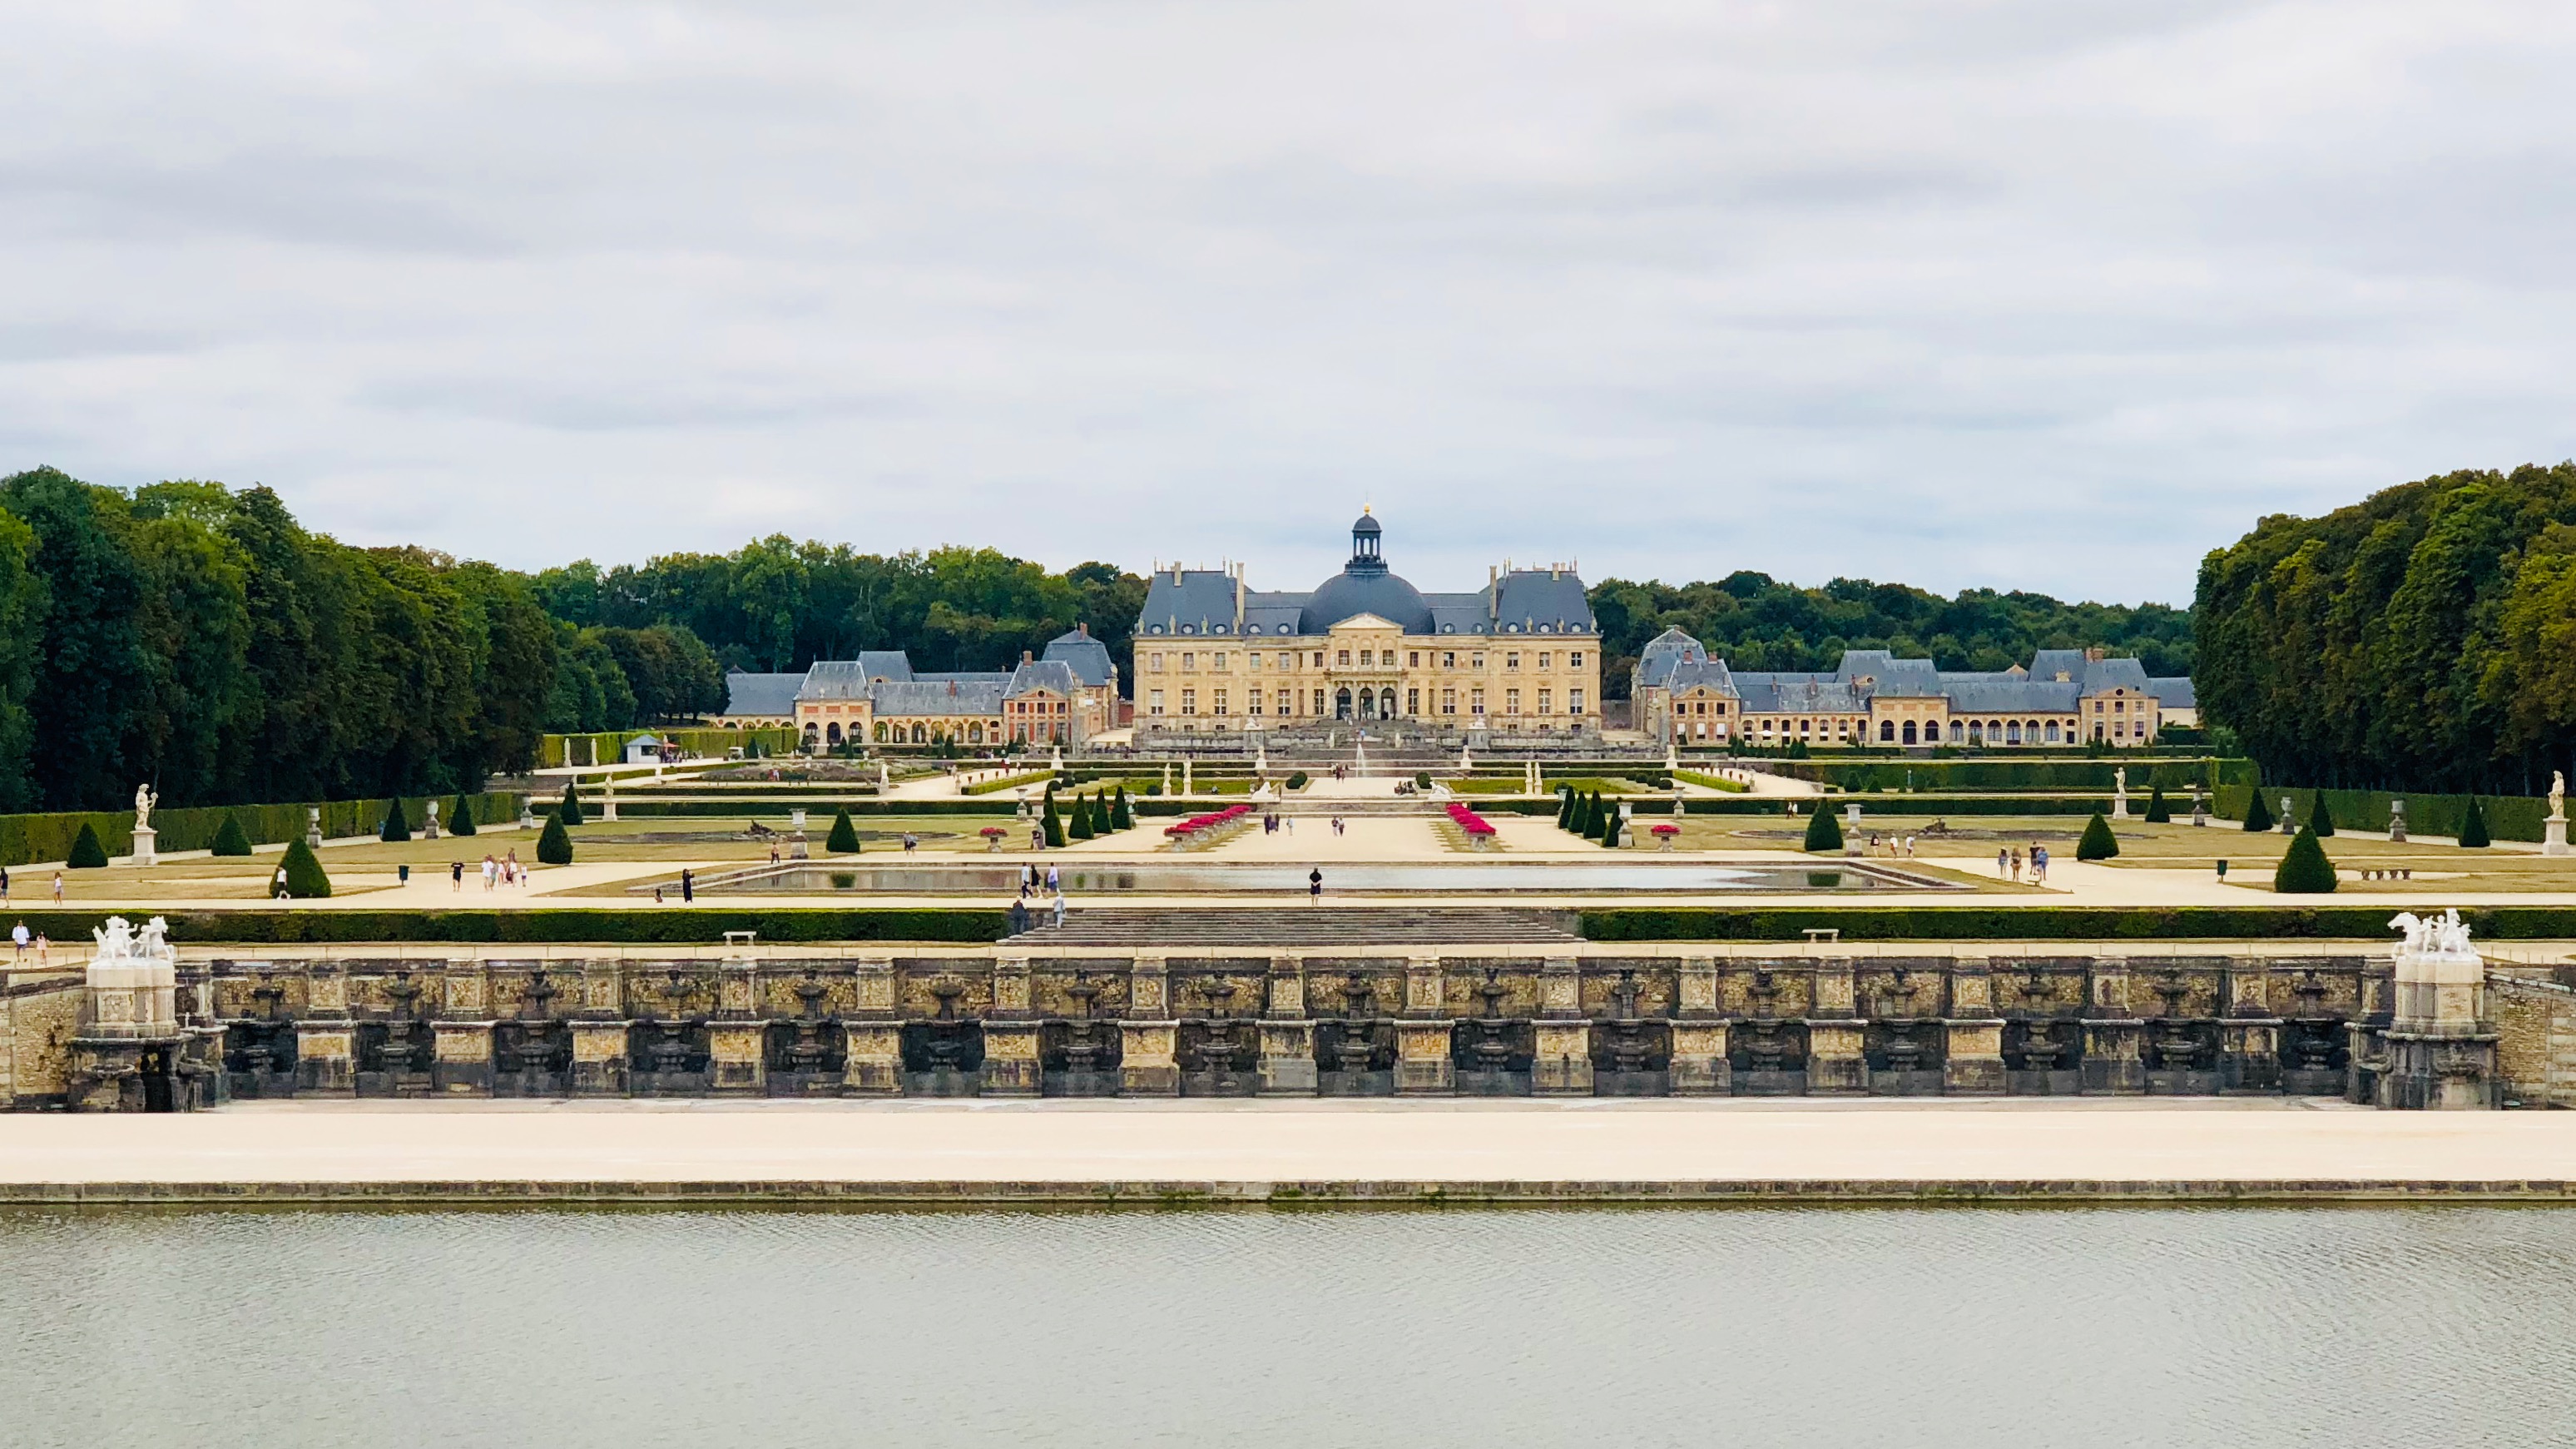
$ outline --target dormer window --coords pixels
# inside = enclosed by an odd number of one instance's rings
[[[1226,634],[1230,632],[1230,626],[1225,624],[1220,624],[1215,626],[1212,632],[1216,634]]]

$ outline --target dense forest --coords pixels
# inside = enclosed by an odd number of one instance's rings
[[[2196,607],[2202,644],[2197,690],[2205,716],[2234,727],[2269,779],[2314,786],[2539,793],[2576,750],[2576,463],[2511,472],[2465,471],[2400,485],[2317,519],[2267,516],[2243,540],[2209,555],[2201,567]]]
[[[1950,600],[1907,585],[1838,578],[1819,588],[1801,588],[1749,570],[1716,581],[1674,585],[1605,580],[1589,594],[1606,641],[1605,694],[1626,697],[1630,667],[1642,646],[1668,627],[1681,627],[1735,669],[1758,671],[1820,671],[1833,669],[1846,648],[1885,648],[1902,657],[1929,657],[1942,670],[1999,670],[2028,661],[2034,649],[2106,646],[2115,654],[2136,655],[2150,675],[2189,675],[2193,667],[2193,621],[2190,612],[2161,605],[2069,604],[2040,594],[1969,589]]]
[[[302,528],[271,489],[181,481],[120,491],[40,468],[0,480],[0,810],[116,808],[149,780],[172,806],[420,794],[477,788],[490,775],[527,767],[542,732],[609,730],[690,719],[722,706],[726,669],[787,670],[869,649],[906,649],[920,669],[1000,668],[1080,622],[1124,659],[1147,580],[1098,561],[1058,572],[990,550],[957,547],[883,555],[773,535],[726,554],[676,554],[604,569],[586,560],[527,575],[414,547],[358,548]],[[1905,586],[1838,580],[1819,591],[1739,572],[1713,584],[1603,583],[1592,595],[1608,637],[1605,683],[1624,694],[1629,659],[1655,632],[1678,623],[1741,668],[1827,669],[1844,647],[1887,647],[1956,667],[2003,668],[2038,647],[2102,644],[2139,653],[2157,674],[2191,668],[2191,616],[2159,606],[2066,605],[2037,595],[1968,592],[1951,601]]]

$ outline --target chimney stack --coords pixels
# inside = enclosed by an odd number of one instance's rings
[[[1033,655],[1031,651],[1023,649],[1020,664],[1027,665],[1033,662]]]

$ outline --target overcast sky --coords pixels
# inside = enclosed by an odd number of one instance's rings
[[[2271,511],[2318,512],[2413,476],[2576,454],[2576,196],[2576,6],[2532,3],[1577,3],[511,4],[8,4],[0,17],[0,471],[47,462],[102,483],[194,476],[274,485],[307,522],[355,542],[416,541],[517,566],[730,547],[773,530],[889,550],[984,542],[1048,562],[1249,559],[1255,587],[1306,587],[1339,564],[1351,515],[1373,502],[1397,568],[1428,589],[1481,586],[1486,562],[1580,559],[1585,575],[1689,579],[1753,567],[1811,584],[1836,575],[2186,603],[2199,557]]]

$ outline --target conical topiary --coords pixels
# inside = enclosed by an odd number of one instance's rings
[[[395,796],[389,802],[388,809],[380,829],[380,839],[385,842],[401,842],[410,840],[412,833],[400,796]]]
[[[66,862],[68,867],[77,869],[104,868],[109,864],[108,857],[92,823],[84,821],[69,851]]]
[[[2078,861],[2090,861],[2114,858],[2119,854],[2119,847],[2115,836],[2105,816],[2097,811],[2091,818],[2080,837],[2076,853]]]
[[[1088,802],[1084,797],[1075,796],[1066,835],[1072,840],[1088,840],[1095,837]]]
[[[2315,797],[2310,814],[2309,826],[2319,838],[2330,837],[2335,834],[2335,824],[2325,794],[2321,789]]]
[[[1603,837],[1606,815],[1606,808],[1600,791],[1596,789],[1589,794],[1587,801],[1584,833],[1586,838],[1598,841]]]
[[[2335,870],[2322,848],[2312,823],[2298,832],[2276,870],[2273,889],[2278,893],[2293,894],[2333,893],[2337,887]]]
[[[2151,794],[2144,817],[2147,823],[2171,823],[2171,808],[2159,785],[2151,786]]]
[[[332,893],[331,883],[314,851],[302,838],[290,842],[281,863],[285,876],[285,891],[292,898],[328,898]]]
[[[1562,830],[1570,828],[1574,803],[1574,793],[1570,787],[1560,785],[1558,791],[1560,802],[1556,820],[1557,827]]]
[[[1062,848],[1067,844],[1067,838],[1063,820],[1058,811],[1054,793],[1051,785],[1044,802],[1043,813],[1043,830],[1045,845],[1049,848]]]
[[[2261,787],[2257,786],[2250,791],[2247,809],[2243,820],[2242,829],[2248,833],[2268,833],[2273,827],[2273,818],[2265,802]]]
[[[1134,817],[1123,784],[1117,788],[1111,809],[1110,816],[1112,829],[1121,831],[1134,828]]]
[[[1802,847],[1809,852],[1840,852],[1844,847],[1845,841],[1838,818],[1829,806],[1820,801],[1810,815]]]
[[[477,828],[471,803],[466,795],[460,791],[451,804],[445,828],[450,835],[469,836],[476,834]]]
[[[825,847],[828,852],[846,854],[861,853],[862,846],[855,830],[852,818],[845,806],[838,810],[827,836]]]
[[[219,857],[247,857],[253,854],[253,846],[237,815],[228,811],[211,844],[210,854]]]
[[[567,781],[561,804],[555,818],[566,827],[577,827],[587,822],[575,783]]]
[[[548,818],[537,843],[536,854],[539,862],[551,865],[568,865],[572,863],[574,851],[572,839],[559,811]]]
[[[1616,848],[1621,845],[1626,822],[1614,805],[1608,809],[1604,820],[1601,842],[1605,848]]]
[[[1094,794],[1091,803],[1092,827],[1095,836],[1104,836],[1115,830],[1107,794]]]
[[[2491,843],[2482,808],[2475,796],[2471,794],[2458,838],[2459,845],[2464,848],[2486,848]]]

